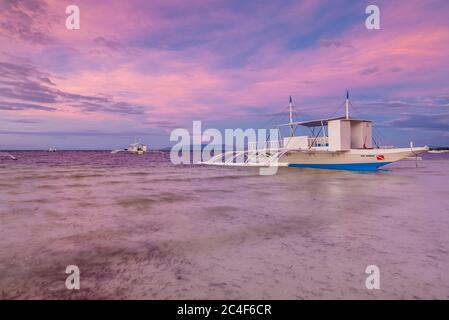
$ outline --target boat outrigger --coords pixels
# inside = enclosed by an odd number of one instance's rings
[[[214,156],[208,161],[201,163],[209,165],[223,165],[274,166],[302,167],[326,169],[374,171],[381,167],[409,157],[415,157],[419,154],[430,150],[427,146],[414,148],[412,142],[409,147],[402,148],[373,146],[372,138],[373,124],[371,120],[356,119],[349,116],[349,93],[347,93],[345,102],[346,114],[340,117],[297,122],[293,122],[293,108],[291,96],[289,107],[290,119],[289,123],[278,125],[274,128],[290,127],[290,136],[267,142],[261,147],[255,143],[248,143],[248,150],[242,151],[230,151]],[[295,131],[298,126],[306,127],[311,129],[320,128],[317,134],[312,136],[295,136]],[[235,158],[244,156],[244,163],[234,163]]]

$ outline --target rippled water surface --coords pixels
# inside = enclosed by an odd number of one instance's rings
[[[257,169],[171,165],[167,153],[153,152],[142,156],[101,152],[77,152],[64,151],[55,153],[41,152],[14,152],[18,160],[0,159],[0,299],[69,298],[208,299],[389,298],[449,298],[449,155],[425,155],[417,169],[414,161],[405,161],[389,166],[389,170],[372,173],[290,168],[282,168],[275,176],[259,176]],[[65,267],[74,264],[81,269],[81,291],[68,291],[65,286]],[[372,264],[379,266],[381,274],[381,289],[372,291],[365,289],[365,267]]]

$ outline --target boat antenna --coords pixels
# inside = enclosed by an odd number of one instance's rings
[[[348,121],[349,117],[349,92],[347,89],[346,102],[345,101],[346,109],[346,118]]]
[[[290,95],[289,100],[289,115],[290,123],[289,121],[290,125],[290,135],[292,138],[294,134],[293,127],[293,112],[292,107],[293,109],[292,102],[292,98]]]

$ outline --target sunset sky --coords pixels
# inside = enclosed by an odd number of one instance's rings
[[[412,139],[416,145],[449,146],[449,1],[412,0],[402,1],[258,1],[138,0],[134,1],[40,0],[0,0],[0,149],[36,149],[56,146],[62,149],[109,149],[125,147],[136,138],[154,148],[170,146],[169,134],[175,127],[191,128],[193,120],[203,120],[203,128],[264,128],[276,114],[276,122],[288,122],[288,113],[278,114],[287,106],[289,95],[293,96],[297,121],[343,114],[342,104],[348,89],[355,109],[350,110],[352,116],[375,120],[377,138],[383,144],[408,145]],[[365,7],[371,4],[379,5],[381,12],[381,30],[368,30],[365,26]],[[65,7],[72,4],[79,6],[81,15],[81,30],[67,30]]]

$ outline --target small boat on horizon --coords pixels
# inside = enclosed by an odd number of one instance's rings
[[[54,145],[52,148],[51,146],[48,150],[48,152],[56,152],[57,150],[57,149]]]
[[[266,142],[261,146],[256,142],[248,142],[248,150],[236,151],[228,151],[217,155],[200,164],[212,165],[245,166],[282,166],[341,170],[374,171],[381,167],[409,157],[415,157],[420,153],[427,152],[430,147],[414,147],[410,142],[410,147],[402,148],[373,146],[373,138],[372,134],[373,124],[372,120],[356,119],[349,116],[349,92],[347,92],[345,101],[346,111],[345,116],[314,120],[293,122],[293,108],[291,96],[289,105],[290,123],[276,125],[275,128],[290,127],[290,136]],[[295,135],[296,128],[300,126],[311,129],[312,136],[303,135],[299,136]],[[242,157],[247,160],[239,163],[233,161]]]
[[[111,154],[115,154],[121,152],[128,152],[141,155],[149,151],[148,148],[148,146],[139,142],[135,142],[131,144],[125,149],[118,149],[111,151]]]

